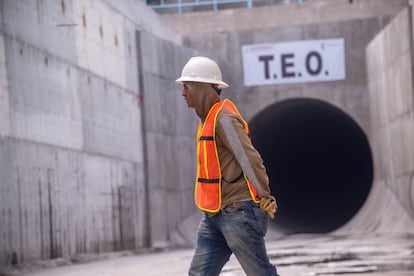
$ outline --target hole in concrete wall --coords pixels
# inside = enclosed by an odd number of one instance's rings
[[[129,56],[131,56],[132,47],[131,46],[131,36],[129,32],[127,32],[127,36],[128,52]]]
[[[82,23],[84,28],[86,28],[87,24],[86,18],[85,11],[83,11],[82,16]]]
[[[101,23],[99,26],[99,33],[102,40],[104,35],[103,31],[103,27]]]
[[[358,211],[366,200],[371,188],[373,177],[372,155],[366,135],[354,120],[341,110],[323,101],[311,99],[292,99],[271,105],[256,115],[250,122],[252,140],[262,156],[269,175],[272,192],[277,198],[279,209],[276,219],[272,222],[272,226],[282,231],[290,233],[325,233],[335,230],[350,220]]]
[[[117,33],[115,33],[114,38],[114,44],[116,48],[118,45],[118,38]]]
[[[65,1],[63,0],[61,0],[61,5],[62,13],[65,14]]]

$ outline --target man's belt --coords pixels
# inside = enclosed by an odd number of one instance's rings
[[[243,210],[244,208],[244,203],[248,201],[237,201],[235,202],[234,202],[225,206],[223,209],[226,213],[235,213]]]

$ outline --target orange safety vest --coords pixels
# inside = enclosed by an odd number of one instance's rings
[[[197,176],[195,186],[195,201],[196,205],[200,210],[208,212],[216,212],[220,210],[221,206],[221,182],[222,178],[219,159],[217,150],[215,132],[217,116],[224,106],[228,107],[232,112],[240,117],[244,125],[245,130],[251,143],[248,124],[244,121],[235,105],[230,100],[226,99],[215,104],[210,110],[203,125],[200,120],[198,127],[197,136],[197,158],[198,162],[197,171]],[[256,190],[243,172],[244,177],[247,182],[249,190],[253,200],[257,203],[260,202]]]

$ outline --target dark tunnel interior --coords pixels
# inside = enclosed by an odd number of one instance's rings
[[[336,107],[320,100],[299,98],[287,100],[271,105],[256,115],[250,123],[252,141],[262,156],[269,176],[272,194],[276,196],[279,207],[276,217],[271,226],[276,228],[285,233],[325,233],[335,230],[350,220],[362,206],[370,191],[373,178],[373,164],[371,151],[366,135],[354,120],[348,115]]]

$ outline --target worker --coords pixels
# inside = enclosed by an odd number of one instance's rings
[[[222,73],[216,62],[206,57],[192,57],[183,67],[181,76],[175,81],[183,85],[182,95],[186,101],[189,108],[193,108],[200,119],[197,134],[197,173],[195,187],[195,204],[204,214],[197,230],[197,238],[195,251],[189,270],[189,275],[213,276],[218,275],[233,253],[241,265],[245,273],[252,276],[278,275],[276,267],[270,263],[265,246],[264,237],[267,231],[268,223],[268,217],[274,218],[277,208],[276,200],[270,193],[269,181],[261,156],[251,143],[248,125],[243,119],[235,105],[228,99],[220,100],[221,90],[230,86],[222,81]]]

